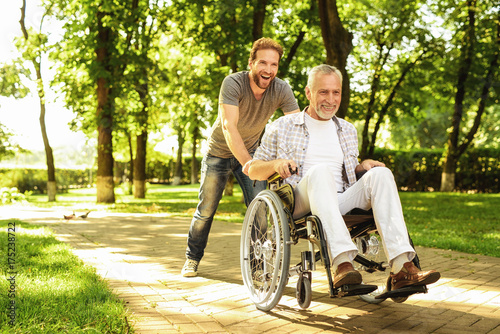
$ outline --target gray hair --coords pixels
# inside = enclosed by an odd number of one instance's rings
[[[324,64],[315,67],[311,70],[308,77],[307,86],[310,89],[315,78],[320,74],[335,74],[339,78],[341,86],[342,86],[342,79],[343,81],[342,73],[335,67],[330,65]]]

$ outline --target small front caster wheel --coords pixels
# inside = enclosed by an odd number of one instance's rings
[[[297,283],[296,296],[299,306],[303,309],[307,309],[311,303],[312,297],[311,281],[308,275],[303,273],[302,272],[299,276],[298,282]]]

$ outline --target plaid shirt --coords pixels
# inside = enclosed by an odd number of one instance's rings
[[[285,182],[295,187],[303,176],[303,166],[305,161],[306,153],[309,141],[309,134],[305,122],[305,115],[307,108],[304,111],[281,117],[269,125],[262,139],[261,143],[253,157],[254,160],[272,161],[278,159],[285,159],[294,160],[297,164],[299,168],[297,173],[286,179]],[[337,124],[339,139],[344,156],[343,172],[344,190],[356,182],[355,167],[359,164],[358,159],[358,142],[357,131],[351,123],[336,117],[331,118]]]

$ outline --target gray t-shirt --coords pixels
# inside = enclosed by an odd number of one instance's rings
[[[264,93],[260,100],[256,100],[250,86],[250,79],[247,71],[232,74],[226,77],[222,84],[219,97],[219,104],[225,104],[239,106],[239,119],[237,127],[247,149],[250,153],[257,148],[260,136],[272,114],[280,107],[285,113],[293,111],[299,108],[290,86],[284,81],[278,78],[274,79]],[[220,110],[219,114],[212,127],[211,132],[208,138],[208,154],[223,158],[234,157],[227,144],[222,129]]]

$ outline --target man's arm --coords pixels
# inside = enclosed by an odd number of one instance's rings
[[[297,168],[295,161],[286,159],[279,159],[268,161],[255,159],[251,161],[248,176],[253,180],[267,180],[270,176],[276,172],[279,173],[282,178],[285,179],[291,176],[292,174],[290,170],[296,170]]]
[[[363,161],[358,165],[357,165],[355,169],[355,173],[359,173],[365,171],[367,171],[374,167],[385,167],[385,164],[381,162],[370,159],[367,159]]]
[[[236,158],[240,163],[243,166],[252,159],[249,153],[244,144],[244,142],[238,130],[237,126],[239,118],[239,107],[227,104],[220,104],[221,118],[222,128],[225,139],[228,146],[231,151]]]

